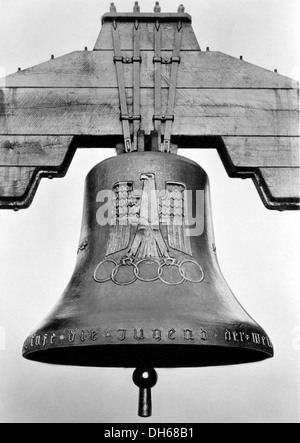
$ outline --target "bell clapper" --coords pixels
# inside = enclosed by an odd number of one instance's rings
[[[139,405],[138,416],[145,418],[152,416],[152,406],[151,389],[156,385],[158,377],[156,372],[154,368],[149,369],[138,368],[134,371],[133,378],[135,385],[139,387]]]

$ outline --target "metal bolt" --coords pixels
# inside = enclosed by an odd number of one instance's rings
[[[133,12],[136,13],[140,13],[140,8],[138,0],[137,2],[136,0],[134,5]]]
[[[53,180],[53,175],[48,175],[48,179]]]
[[[51,57],[52,61],[54,59],[54,55],[52,53]]]
[[[18,71],[21,71],[21,67],[18,67]]]
[[[207,47],[206,50],[207,51],[209,52],[210,51],[210,47]]]
[[[110,12],[112,13],[116,13],[117,11],[115,4],[112,2],[110,6]]]
[[[243,60],[243,55],[241,55],[240,58],[240,60]]]
[[[3,148],[13,150],[14,148],[14,147],[10,141],[8,140],[7,140],[3,143],[2,147],[3,145]]]
[[[178,8],[178,13],[185,13],[185,8],[183,4],[181,4]]]
[[[278,73],[278,69],[275,69],[274,72],[277,73]]]
[[[84,50],[87,51],[88,49],[88,47],[85,47]]]
[[[15,207],[12,209],[16,212],[18,212],[20,208],[16,207]]]
[[[161,7],[158,1],[155,3],[154,12],[156,13],[160,13],[161,11]]]

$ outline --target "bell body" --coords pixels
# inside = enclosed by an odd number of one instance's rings
[[[118,156],[104,161],[92,169],[87,178],[81,239],[75,271],[62,297],[53,311],[34,333],[29,336],[24,345],[23,355],[28,359],[50,363],[102,367],[184,367],[235,364],[262,360],[273,356],[273,345],[263,329],[250,317],[237,300],[228,286],[218,266],[212,223],[208,176],[196,163],[177,155],[155,152],[144,152]]]

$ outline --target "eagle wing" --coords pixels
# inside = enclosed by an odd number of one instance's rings
[[[140,205],[140,197],[135,195],[134,195],[132,182],[118,182],[113,189],[113,195],[112,210],[110,220],[110,229],[108,242],[106,252],[106,256],[111,255],[127,248],[128,248],[130,240],[131,227],[139,217]]]
[[[186,188],[185,185],[178,183],[167,182],[165,190],[161,196],[159,205],[160,209],[160,222],[167,226],[168,239],[168,243],[170,247],[189,255],[192,256],[190,238],[187,234],[187,227],[185,221],[185,192]]]

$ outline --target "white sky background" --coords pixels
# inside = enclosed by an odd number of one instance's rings
[[[299,345],[299,268],[300,256],[299,233],[299,212],[274,212],[265,209],[251,180],[229,179],[216,151],[188,150],[180,153],[198,162],[210,176],[214,222],[219,261],[226,280],[241,303],[270,336],[275,346],[275,358],[261,363],[218,368],[159,370],[159,381],[153,392],[154,412],[149,422],[299,422]],[[43,179],[31,208],[17,213],[0,211],[0,422],[146,422],[137,417],[137,389],[131,381],[132,370],[118,369],[77,368],[46,365],[25,361],[21,356],[22,343],[28,334],[52,308],[68,282],[74,267],[80,230],[85,176],[96,163],[114,154],[113,150],[79,150],[66,177],[52,181]],[[186,12],[192,15],[194,30],[202,49],[209,47],[236,57],[243,55],[245,60],[271,70],[278,69],[279,73],[299,80],[299,0],[185,0]],[[102,15],[109,10],[109,1],[89,0],[0,0],[0,76],[46,61],[53,54],[58,56],[87,47],[92,49],[100,30]],[[163,12],[175,12],[181,1],[161,1]],[[134,1],[115,1],[119,12],[131,12]],[[155,0],[139,1],[143,12],[152,11]]]

